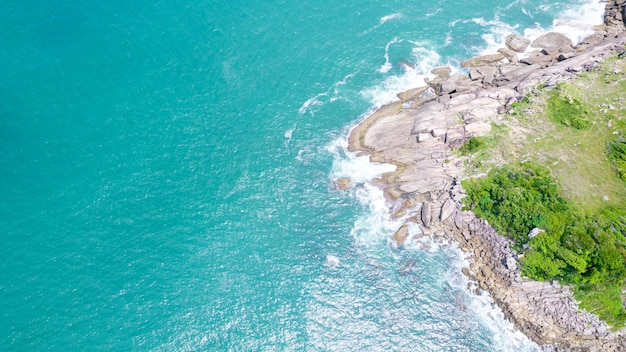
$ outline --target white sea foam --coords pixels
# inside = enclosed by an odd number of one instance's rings
[[[326,100],[332,102],[337,100],[341,98],[340,87],[344,85],[353,77],[359,72],[351,73],[347,75],[341,80],[334,83],[325,91],[314,96],[305,101],[299,108],[299,114],[302,115],[308,113],[313,116],[318,110],[318,108],[324,104]]]
[[[403,15],[400,13],[393,13],[388,15],[387,15],[380,18],[379,23],[381,25],[385,23],[390,20],[396,19],[401,17]]]
[[[441,12],[441,8],[437,8],[434,12],[428,13],[425,14],[425,17],[431,17],[436,15],[440,13]]]
[[[287,147],[291,141],[293,136],[293,133],[296,129],[297,125],[294,124],[293,127],[285,131],[284,134],[285,141],[284,143],[285,147]]]
[[[576,5],[570,7],[561,14],[558,18],[553,21],[552,30],[563,34],[570,38],[574,44],[578,44],[586,37],[594,33],[593,26],[603,23],[603,16],[605,8],[605,3],[597,0],[593,0]]]
[[[397,100],[397,93],[413,88],[426,85],[424,78],[432,78],[431,70],[436,67],[443,65],[440,56],[435,50],[431,49],[429,44],[421,42],[410,42],[415,45],[411,53],[411,60],[414,64],[413,68],[405,64],[403,73],[399,75],[391,75],[378,85],[361,90],[362,96],[369,100],[373,106],[378,107]]]
[[[395,38],[394,38],[386,44],[385,49],[385,55],[384,53],[385,63],[377,70],[382,73],[387,73],[392,67],[392,65],[389,60],[389,49],[392,44],[398,43],[400,42],[397,37]]]
[[[346,138],[342,137],[331,142],[326,148],[334,157],[330,179],[349,178],[353,187],[352,194],[367,210],[357,218],[352,229],[351,234],[360,246],[379,245],[382,240],[386,240],[390,231],[399,226],[398,221],[393,221],[390,217],[382,189],[373,185],[372,181],[384,174],[395,170],[396,166],[391,164],[375,163],[370,162],[369,156],[358,156],[348,151]]]
[[[303,103],[299,110],[300,115],[302,115],[308,112],[314,115],[315,111],[313,108],[317,106],[319,106],[323,104],[319,99],[328,95],[328,94],[329,93],[326,92],[315,95],[314,97],[310,98]]]

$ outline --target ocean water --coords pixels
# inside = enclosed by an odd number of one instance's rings
[[[10,351],[534,351],[539,348],[513,329],[487,295],[473,295],[461,270],[468,261],[453,244],[426,238],[395,250],[388,239],[400,223],[390,220],[381,192],[371,181],[390,168],[347,153],[345,140],[349,129],[375,108],[394,99],[397,92],[422,84],[432,67],[450,64],[459,72],[458,60],[497,48],[510,31],[535,37],[553,27],[576,40],[601,21],[603,3],[585,0],[447,1],[400,0],[334,1],[119,1],[24,0],[0,6],[0,319],[0,351]],[[360,185],[346,193],[335,190],[331,180],[344,175]]]

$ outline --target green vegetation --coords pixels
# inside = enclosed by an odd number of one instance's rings
[[[592,124],[588,116],[589,112],[581,101],[581,94],[579,89],[576,89],[576,86],[562,83],[557,86],[557,88],[552,91],[547,102],[547,114],[557,123],[580,130],[587,128]]]
[[[560,196],[557,185],[549,170],[534,163],[521,163],[516,166],[492,170],[486,178],[465,180],[463,185],[468,195],[465,204],[479,216],[489,221],[498,232],[514,240],[517,250],[524,253],[521,259],[523,273],[533,279],[544,281],[559,279],[562,283],[573,285],[581,306],[597,314],[614,327],[621,328],[626,322],[626,311],[623,306],[620,291],[626,277],[626,211],[619,207],[606,207],[592,216],[586,216],[573,204]],[[531,238],[527,235],[535,228],[546,230]]]
[[[460,153],[463,155],[467,155],[475,153],[477,151],[483,147],[484,147],[485,143],[485,138],[483,137],[472,137],[466,141],[459,149]]]

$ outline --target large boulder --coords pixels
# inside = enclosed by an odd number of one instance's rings
[[[508,48],[514,51],[519,53],[523,53],[527,48],[530,44],[531,41],[516,34],[509,34],[505,39],[505,43]]]
[[[450,217],[453,213],[456,207],[454,202],[452,199],[448,199],[443,205],[441,210],[440,217],[440,221],[444,221]]]
[[[564,35],[560,33],[553,32],[549,32],[540,36],[531,43],[531,47],[536,48],[542,48],[552,52],[554,51],[563,52],[567,52],[573,50],[572,44],[570,39]]]
[[[506,58],[505,56],[499,53],[497,54],[493,54],[478,56],[465,60],[461,62],[461,66],[465,68],[473,68],[492,65],[497,63]]]

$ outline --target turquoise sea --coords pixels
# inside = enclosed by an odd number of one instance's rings
[[[389,168],[345,152],[347,132],[372,109],[392,100],[396,93],[420,84],[434,66],[449,64],[457,68],[460,59],[496,48],[510,31],[535,37],[554,26],[575,38],[600,21],[604,3],[586,0],[477,0],[247,1],[184,0],[176,1],[25,0],[2,3],[0,12],[0,351],[535,351],[538,347],[514,330],[486,295],[473,295],[460,269],[468,263],[454,245],[433,240],[419,240],[398,251],[387,240],[399,225],[390,220],[380,192],[370,181]],[[362,185],[346,192],[338,192],[331,181],[343,175]]]

